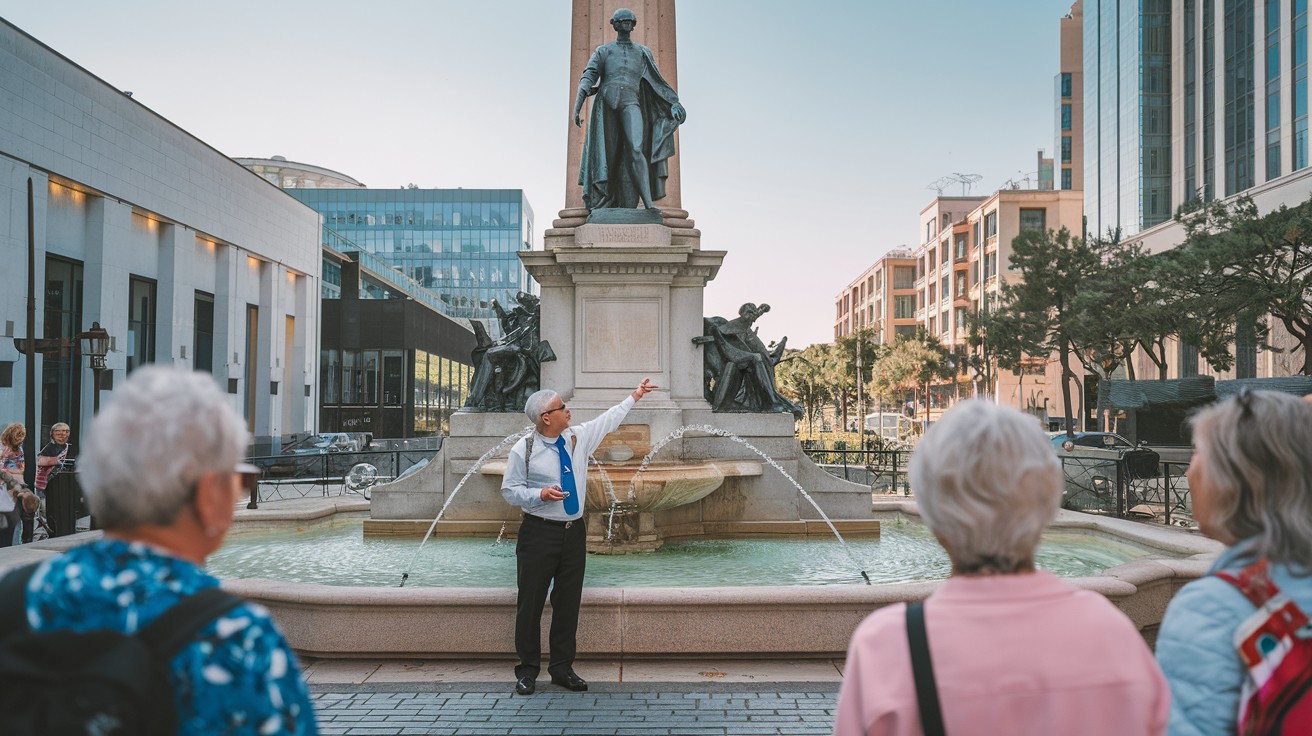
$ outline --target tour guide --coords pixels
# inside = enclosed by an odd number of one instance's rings
[[[516,667],[516,694],[534,694],[541,667],[540,621],[549,587],[552,601],[549,674],[553,683],[575,691],[587,691],[587,683],[573,671],[578,620],[586,560],[586,531],[583,514],[588,459],[608,433],[616,429],[636,402],[657,387],[645,378],[629,397],[594,420],[570,428],[571,415],[559,393],[543,389],[528,397],[524,411],[537,430],[517,442],[510,451],[501,494],[508,502],[525,510],[516,547],[518,596],[516,613],[515,642],[519,663]]]

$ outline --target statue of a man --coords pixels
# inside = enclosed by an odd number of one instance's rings
[[[706,397],[716,412],[789,412],[801,419],[802,409],[777,392],[773,369],[782,357],[786,337],[772,351],[762,342],[752,324],[770,309],[769,304],[748,304],[741,305],[738,318],[728,320],[718,317],[704,318],[704,335],[692,338],[692,343],[704,345],[704,364]]]
[[[674,131],[687,117],[675,90],[661,77],[650,49],[632,41],[630,35],[637,23],[636,14],[623,7],[613,14],[611,24],[617,33],[617,40],[595,49],[581,77],[574,109],[575,126],[582,126],[582,107],[587,97],[595,93],[582,155],[579,182],[583,189],[583,199],[588,209],[653,207],[652,201],[663,199],[668,171],[667,160],[674,155]]]

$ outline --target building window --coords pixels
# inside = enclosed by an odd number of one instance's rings
[[[1184,378],[1198,376],[1199,357],[1197,347],[1182,341],[1179,344],[1178,356],[1180,365],[1179,370],[1179,377]]]
[[[894,319],[913,319],[915,315],[916,301],[915,295],[899,295],[894,297]]]
[[[959,261],[967,258],[967,236],[964,234],[960,234],[955,237],[954,243],[955,259]]]
[[[1068,135],[1063,135],[1061,138],[1061,163],[1068,164],[1072,162],[1072,137]]]
[[[193,361],[194,370],[207,373],[213,373],[214,313],[214,295],[196,290],[194,300],[194,316]]]
[[[1215,37],[1215,4],[1207,0],[1200,0],[1202,7],[1202,25],[1203,29],[1202,52],[1202,99],[1203,121],[1202,126],[1203,170],[1202,201],[1211,201],[1215,195]]]
[[[1070,131],[1072,128],[1072,107],[1071,103],[1061,103],[1061,131]]]
[[[45,258],[44,324],[42,338],[64,338],[75,343],[77,334],[82,331],[83,263],[51,256]],[[41,424],[45,429],[57,422],[75,421],[80,415],[82,360],[77,353],[60,351],[45,354],[40,375],[41,385]],[[45,431],[28,430],[40,438]]]
[[[338,350],[321,350],[320,367],[320,385],[321,403],[325,406],[336,406],[342,403],[341,381],[342,353]]]
[[[984,236],[986,239],[996,237],[997,235],[997,212],[993,211],[984,215]]]
[[[1247,0],[1226,0],[1224,11],[1224,107],[1225,125],[1224,178],[1225,194],[1229,196],[1253,186],[1255,135],[1254,44],[1254,3]]]
[[[966,273],[962,271],[955,274],[955,297],[960,298],[965,296],[966,288]]]
[[[156,283],[152,280],[132,276],[129,280],[129,318],[128,329],[126,371],[130,373],[138,367],[155,361],[156,327]]]
[[[1021,232],[1039,232],[1041,233],[1046,231],[1046,209],[1038,208],[1021,208],[1019,211],[1019,228]]]
[[[1072,97],[1072,73],[1065,72],[1061,74],[1060,88],[1061,90],[1061,97],[1066,98]]]
[[[1064,168],[1061,172],[1061,189],[1066,190],[1072,189],[1072,169]]]
[[[1265,127],[1267,132],[1266,141],[1266,181],[1280,176],[1281,164],[1280,127],[1280,22],[1280,0],[1265,0],[1266,96]]]
[[[1197,196],[1197,68],[1197,33],[1196,24],[1198,0],[1184,0],[1183,16],[1184,54],[1183,73],[1184,91],[1183,112],[1184,134],[1183,150],[1184,182],[1184,199],[1191,200]]]
[[[914,266],[894,266],[894,289],[907,289],[914,288],[914,284],[916,276],[916,270]]]
[[[1307,53],[1307,0],[1293,0],[1291,5],[1292,19],[1292,36],[1291,63],[1293,76],[1291,114],[1293,134],[1292,171],[1308,167],[1308,76]]]

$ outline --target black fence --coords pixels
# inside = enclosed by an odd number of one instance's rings
[[[250,457],[245,460],[260,469],[259,490],[255,501],[292,497],[304,497],[317,488],[323,496],[330,495],[330,489],[336,487],[343,492],[351,490],[345,483],[346,476],[358,465],[367,464],[375,469],[377,481],[383,482],[395,479],[417,464],[431,459],[436,451],[432,449],[413,449],[409,450],[374,450],[355,452],[333,452],[317,454],[300,454]]]
[[[1116,456],[1062,454],[1061,459],[1065,481],[1062,503],[1063,508],[1124,518],[1160,518],[1167,525],[1191,526],[1193,522],[1191,497],[1185,473],[1188,463],[1160,461],[1157,453],[1147,450],[1128,450]]]
[[[906,472],[906,465],[911,452],[903,450],[861,450],[804,448],[807,456],[816,464],[832,474],[845,480],[869,485],[873,493],[909,495],[911,491]]]

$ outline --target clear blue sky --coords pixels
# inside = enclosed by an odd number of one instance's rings
[[[917,213],[935,196],[925,185],[951,172],[979,173],[978,195],[1034,171],[1036,150],[1054,148],[1053,92],[1058,60],[1058,20],[1069,10],[1070,0],[949,0],[934,3],[885,0],[684,0],[677,5],[680,95],[690,117],[681,130],[683,204],[703,232],[702,247],[730,252],[706,294],[706,313],[733,317],[742,302],[768,302],[773,309],[756,324],[767,341],[787,335],[793,348],[831,340],[834,296],[889,248],[917,242]],[[377,187],[524,188],[536,213],[537,243],[564,201],[566,131],[578,70],[569,69],[570,0],[382,0],[371,3],[330,0],[233,0],[205,4],[168,0],[0,0],[1,16],[229,156],[280,156],[337,170]]]

